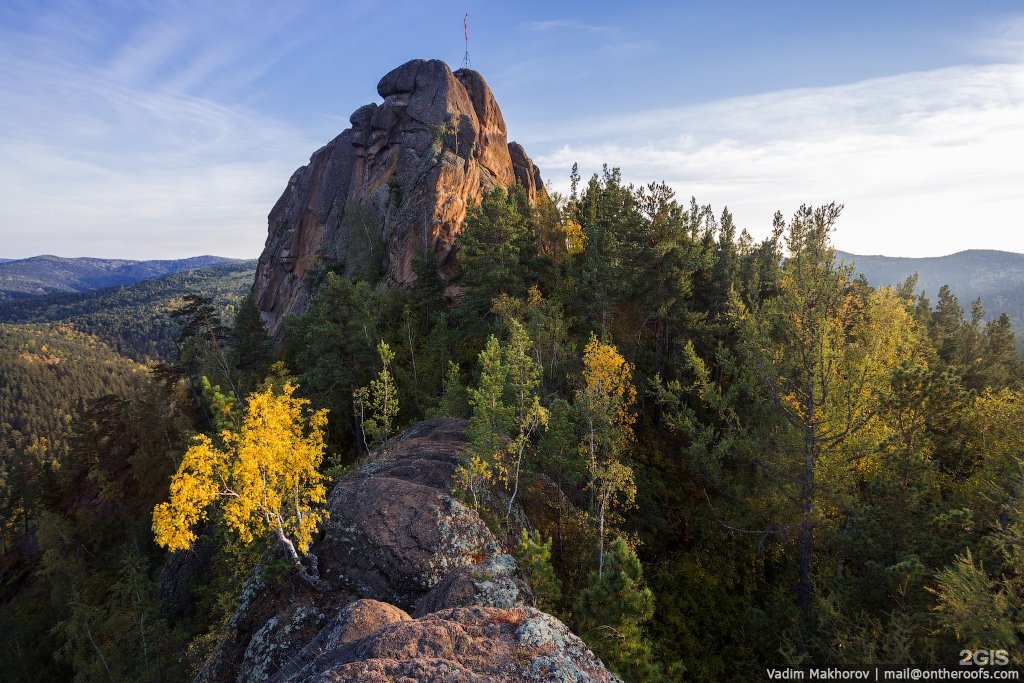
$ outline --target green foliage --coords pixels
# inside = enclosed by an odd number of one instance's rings
[[[561,597],[560,583],[551,564],[551,553],[552,539],[543,540],[537,530],[529,533],[523,528],[519,544],[515,549],[515,555],[534,594],[534,606],[547,612],[554,613],[557,604]]]
[[[709,537],[701,545],[714,543],[715,553],[678,552],[663,558],[650,573],[650,586],[655,598],[656,610],[648,629],[654,636],[652,646],[662,661],[678,663],[686,672],[685,680],[717,681],[728,680],[749,680],[763,674],[757,662],[757,654],[764,649],[776,649],[771,628],[760,611],[753,609],[758,563],[753,547],[742,540],[719,534],[710,520],[702,532]]]
[[[478,387],[469,389],[469,401],[472,411],[468,429],[470,459],[458,476],[468,483],[492,478],[508,486],[510,493],[506,511],[506,526],[508,526],[518,493],[523,462],[535,434],[546,426],[549,412],[541,404],[537,393],[541,369],[529,354],[531,342],[523,325],[514,319],[509,321],[509,340],[504,346],[492,335],[480,355],[481,374]],[[479,470],[479,475],[471,477],[464,469]],[[476,491],[472,489],[475,505],[477,501]]]
[[[502,450],[503,446],[514,426],[515,406],[505,400],[509,368],[505,361],[502,346],[496,337],[491,336],[479,357],[480,377],[477,387],[468,389],[469,402],[472,412],[467,432],[470,442],[470,452],[489,460]]]
[[[585,461],[578,456],[579,440],[577,436],[576,412],[568,401],[560,398],[554,398],[549,407],[549,419],[547,428],[542,435],[537,448],[537,469],[553,478],[562,491],[580,489],[587,473]]]
[[[174,453],[183,446],[190,427],[186,398],[180,387],[146,382],[128,400],[108,397],[88,403],[73,421],[66,453],[59,458],[54,476],[46,482],[44,505],[33,536],[40,554],[33,560],[23,556],[27,571],[20,577],[21,584],[4,584],[8,599],[0,610],[0,628],[5,628],[5,642],[19,642],[19,648],[0,653],[0,668],[6,680],[102,680],[112,676],[115,680],[155,681],[186,677],[179,654],[188,635],[162,618],[155,595],[161,559],[144,519],[162,494],[175,464]]]
[[[167,624],[160,616],[154,583],[149,578],[144,560],[136,552],[124,551],[115,582],[110,587],[106,600],[96,605],[83,595],[72,594],[69,604],[70,612],[67,618],[57,623],[52,632],[53,637],[64,644],[54,653],[58,660],[66,662],[75,672],[75,681],[119,680],[159,681],[170,675],[184,674],[175,650],[180,646]]]
[[[256,378],[265,375],[271,363],[271,342],[263,325],[260,314],[251,295],[246,295],[239,305],[231,333],[232,345],[232,364],[244,378],[243,384],[252,389]]]
[[[147,373],[144,368],[118,355],[97,338],[78,332],[68,325],[0,325],[0,523],[0,545],[5,552],[19,535],[28,532],[55,474],[55,463],[66,456],[76,413],[83,403],[109,395],[125,397],[139,391],[145,382]]]
[[[957,557],[953,565],[937,573],[935,590],[938,600],[936,610],[939,624],[945,629],[953,633],[961,647],[969,649],[1001,649],[1014,648],[1020,642],[1016,633],[1016,619],[1020,610],[1020,599],[1015,595],[1003,590],[989,577],[984,568],[969,552]]]
[[[480,205],[471,207],[467,214],[465,228],[461,236],[460,262],[461,268],[460,283],[468,289],[459,308],[465,318],[480,318],[489,310],[492,301],[500,295],[521,296],[526,294],[528,271],[522,266],[530,261],[534,247],[529,226],[529,207],[523,187],[516,185],[507,191],[498,187],[486,193]]]
[[[354,394],[354,405],[357,412],[364,437],[364,444],[367,450],[386,445],[395,428],[395,419],[399,411],[398,396],[394,381],[389,368],[395,357],[387,343],[380,341],[377,347],[382,369],[375,379],[367,386],[359,388]],[[368,436],[370,441],[366,442]]]
[[[844,257],[855,262],[857,272],[863,273],[872,286],[896,284],[913,274],[914,283],[908,293],[913,294],[919,290],[930,295],[937,293],[944,285],[962,301],[981,300],[988,312],[995,312],[994,316],[986,316],[985,323],[995,322],[1003,313],[1016,329],[1020,330],[1024,324],[1024,259],[1018,254],[989,250],[971,249],[946,256],[926,258],[901,258],[843,254]],[[1024,339],[1018,340],[1017,351],[1024,351]]]
[[[574,610],[574,619],[583,638],[611,669],[631,681],[656,680],[659,672],[652,661],[651,648],[642,626],[652,618],[654,611],[654,596],[645,583],[640,559],[620,536],[610,543],[604,577],[592,576],[592,585],[580,594]]]
[[[44,439],[58,450],[65,437],[78,401],[87,400],[109,394],[126,395],[137,388],[145,373],[144,368],[118,355],[99,339],[79,332],[67,325],[0,325],[0,416],[0,442],[10,447],[24,447]]]
[[[372,376],[369,370],[379,364],[375,341],[385,337],[378,332],[381,297],[367,282],[354,282],[329,272],[319,294],[311,304],[310,311],[301,317],[291,319],[286,323],[285,357],[288,367],[294,370],[304,395],[316,404],[329,409],[331,445],[340,451],[347,452],[361,442],[358,423],[354,418],[352,398],[356,389],[367,384]]]
[[[467,390],[461,379],[460,371],[458,365],[449,360],[443,384],[443,392],[436,407],[430,409],[427,413],[429,417],[467,417],[469,413]]]

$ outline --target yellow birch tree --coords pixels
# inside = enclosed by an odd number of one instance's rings
[[[583,387],[576,392],[575,404],[585,430],[580,452],[586,460],[590,477],[591,505],[599,520],[598,576],[603,576],[605,524],[607,513],[621,500],[622,505],[632,505],[636,491],[632,469],[621,462],[622,455],[634,438],[632,427],[636,417],[632,409],[637,394],[632,384],[632,368],[613,345],[601,343],[593,334],[584,351]]]
[[[324,433],[327,410],[310,411],[309,401],[294,397],[295,385],[286,382],[280,394],[271,389],[249,395],[241,428],[223,430],[220,435],[223,448],[204,435],[196,436],[171,481],[169,501],[157,505],[153,513],[153,528],[158,544],[171,550],[187,549],[196,539],[194,526],[206,519],[211,505],[220,505],[225,523],[245,544],[269,532],[293,562],[303,579],[314,585],[319,585],[316,557],[307,551],[319,524],[329,516],[320,506],[326,501],[326,489],[319,468],[325,450]],[[310,568],[303,565],[299,554],[309,554]]]

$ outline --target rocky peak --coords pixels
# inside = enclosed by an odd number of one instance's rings
[[[350,117],[351,127],[312,155],[309,164],[296,170],[268,217],[268,240],[259,261],[252,294],[271,335],[279,336],[284,315],[303,311],[313,291],[317,273],[331,267],[348,275],[383,271],[392,282],[404,283],[413,280],[412,260],[421,249],[435,252],[442,277],[450,278],[456,273],[455,242],[465,219],[467,207],[489,189],[518,182],[526,188],[531,201],[544,191],[539,171],[519,144],[508,142],[504,119],[490,88],[479,73],[465,68],[454,72],[439,60],[413,60],[384,75],[376,87],[384,102],[361,106]]]

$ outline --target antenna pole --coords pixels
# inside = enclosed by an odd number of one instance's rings
[[[472,68],[469,53],[468,17],[468,11],[464,16],[464,27],[465,49],[464,57],[462,63],[461,68],[465,69],[468,68]]]

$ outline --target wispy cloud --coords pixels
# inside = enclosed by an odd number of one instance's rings
[[[376,0],[352,0],[333,3],[264,3],[256,13],[246,1],[104,4],[91,0],[56,0],[45,5],[29,2],[0,5],[0,103],[0,257],[25,256],[43,251],[111,256],[182,256],[202,251],[242,256],[258,254],[265,235],[265,216],[291,173],[326,137],[347,126],[347,113],[362,100],[340,107],[338,121],[319,113],[318,133],[258,112],[258,106],[286,117],[299,110],[301,90],[341,89],[345,60],[382,67],[360,91],[372,97],[372,79],[394,65],[384,63],[395,48],[370,33],[350,30],[395,9]],[[1024,251],[1023,164],[1018,150],[1024,149],[1024,18],[1011,16],[967,38],[970,55],[1011,64],[955,67],[824,88],[789,90],[684,107],[642,110],[642,99],[619,98],[606,76],[625,64],[649,64],[654,73],[672,67],[674,53],[627,25],[609,24],[598,14],[521,23],[507,52],[487,75],[522,94],[521,119],[512,130],[562,190],[573,160],[586,172],[617,164],[632,181],[667,180],[683,195],[733,209],[741,224],[755,230],[769,224],[775,209],[790,211],[803,202],[843,201],[848,205],[836,240],[848,250],[917,254],[993,245]],[[593,105],[557,109],[532,106],[532,90],[543,76],[558,84],[559,106],[572,101],[571,87],[590,87],[586,70],[599,74],[612,110],[635,104],[634,112],[601,117]],[[403,29],[420,51],[434,50],[434,35],[418,24]],[[663,51],[644,62],[622,58],[655,49]],[[409,4],[406,13],[419,18],[431,13]],[[656,93],[662,102],[673,101],[666,87]],[[507,115],[517,105],[502,99]]]
[[[562,174],[576,160],[585,170],[596,170],[604,163],[621,166],[626,177],[638,183],[663,179],[680,192],[721,207],[728,204],[741,224],[763,235],[775,210],[791,211],[802,203],[844,202],[847,208],[836,241],[850,251],[919,255],[992,245],[1024,251],[1024,234],[1019,217],[1024,215],[1024,163],[1014,150],[1024,150],[1024,65],[1005,64],[951,68],[882,78],[841,86],[783,91],[692,106],[577,121],[543,135],[549,146],[557,140],[570,140],[552,147],[537,160],[548,173]],[[556,175],[554,185],[564,190],[567,184]]]
[[[532,32],[575,31],[579,31],[591,33],[609,33],[615,31],[615,27],[607,25],[585,23],[574,19],[551,19],[553,20],[532,21],[524,24],[525,29]]]
[[[964,39],[968,51],[987,59],[1019,63],[1024,62],[1024,15],[1017,14],[1005,16],[984,26],[979,32],[970,34]]]
[[[4,254],[25,256],[46,251],[64,254],[136,257],[179,256],[202,252],[239,256],[258,255],[265,235],[265,216],[291,172],[307,152],[322,143],[277,120],[197,94],[210,79],[238,78],[232,67],[243,51],[242,39],[228,36],[222,41],[196,40],[185,22],[164,16],[134,26],[131,37],[104,58],[95,56],[96,45],[80,36],[68,16],[44,16],[45,30],[10,35],[0,48],[0,204],[5,210],[0,222]],[[86,34],[110,29],[92,24]],[[81,21],[98,21],[86,12]]]

